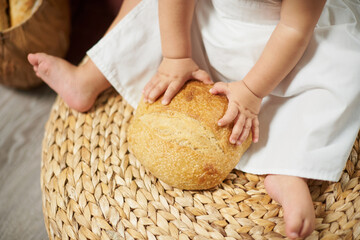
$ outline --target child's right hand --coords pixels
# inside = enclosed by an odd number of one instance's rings
[[[157,72],[149,82],[148,82],[143,91],[144,101],[146,102],[153,103],[160,96],[164,93],[162,104],[167,105],[176,94],[188,80],[193,79],[198,80],[206,84],[212,84],[213,82],[208,74],[203,70],[199,69],[198,65],[190,58],[172,59],[164,57],[159,67]]]

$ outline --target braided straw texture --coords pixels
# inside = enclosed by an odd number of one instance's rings
[[[53,106],[43,141],[41,180],[44,219],[49,239],[230,239],[283,239],[285,235],[282,207],[268,196],[264,188],[264,176],[248,175],[234,169],[222,184],[213,189],[205,191],[185,191],[168,186],[154,177],[129,153],[126,132],[134,110],[112,88],[100,96],[92,110],[87,113],[79,113],[68,108],[59,97]],[[359,137],[355,143],[340,181],[336,183],[313,181],[309,183],[316,213],[316,227],[314,233],[306,239],[360,239],[360,184]]]

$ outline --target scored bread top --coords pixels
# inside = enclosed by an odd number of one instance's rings
[[[176,112],[157,112],[143,115],[138,119],[144,124],[147,125],[147,129],[155,129],[158,136],[163,140],[167,142],[171,141],[181,146],[185,146],[195,151],[202,153],[212,152],[216,154],[220,154],[224,152],[223,151],[212,131],[203,126],[196,120],[190,117],[185,114]]]

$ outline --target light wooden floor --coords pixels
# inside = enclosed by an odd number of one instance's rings
[[[48,239],[43,219],[40,180],[41,144],[44,132],[44,127],[49,115],[50,110],[56,96],[57,95],[45,85],[30,91],[18,91],[0,86],[0,240],[22,239],[35,240]]]

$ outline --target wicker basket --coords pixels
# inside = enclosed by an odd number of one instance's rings
[[[25,20],[22,24],[0,31],[0,84],[11,87],[23,89],[27,89],[39,85],[42,81],[35,75],[31,65],[27,62],[27,54],[37,52],[43,52],[61,57],[65,55],[69,45],[70,23],[69,0],[40,0],[39,6],[29,19]]]
[[[281,239],[285,238],[282,207],[268,196],[264,187],[264,177],[243,173],[236,170],[232,171],[224,182],[216,188],[208,191],[185,191],[173,188],[158,180],[146,170],[128,151],[126,131],[134,110],[111,88],[101,95],[89,113],[79,113],[71,109],[59,98],[55,101],[46,129],[43,145],[41,180],[44,219],[47,231],[50,239]],[[316,212],[316,227],[314,233],[306,239],[360,239],[360,184],[359,137],[355,143],[340,181],[336,183],[313,181],[309,183]]]

